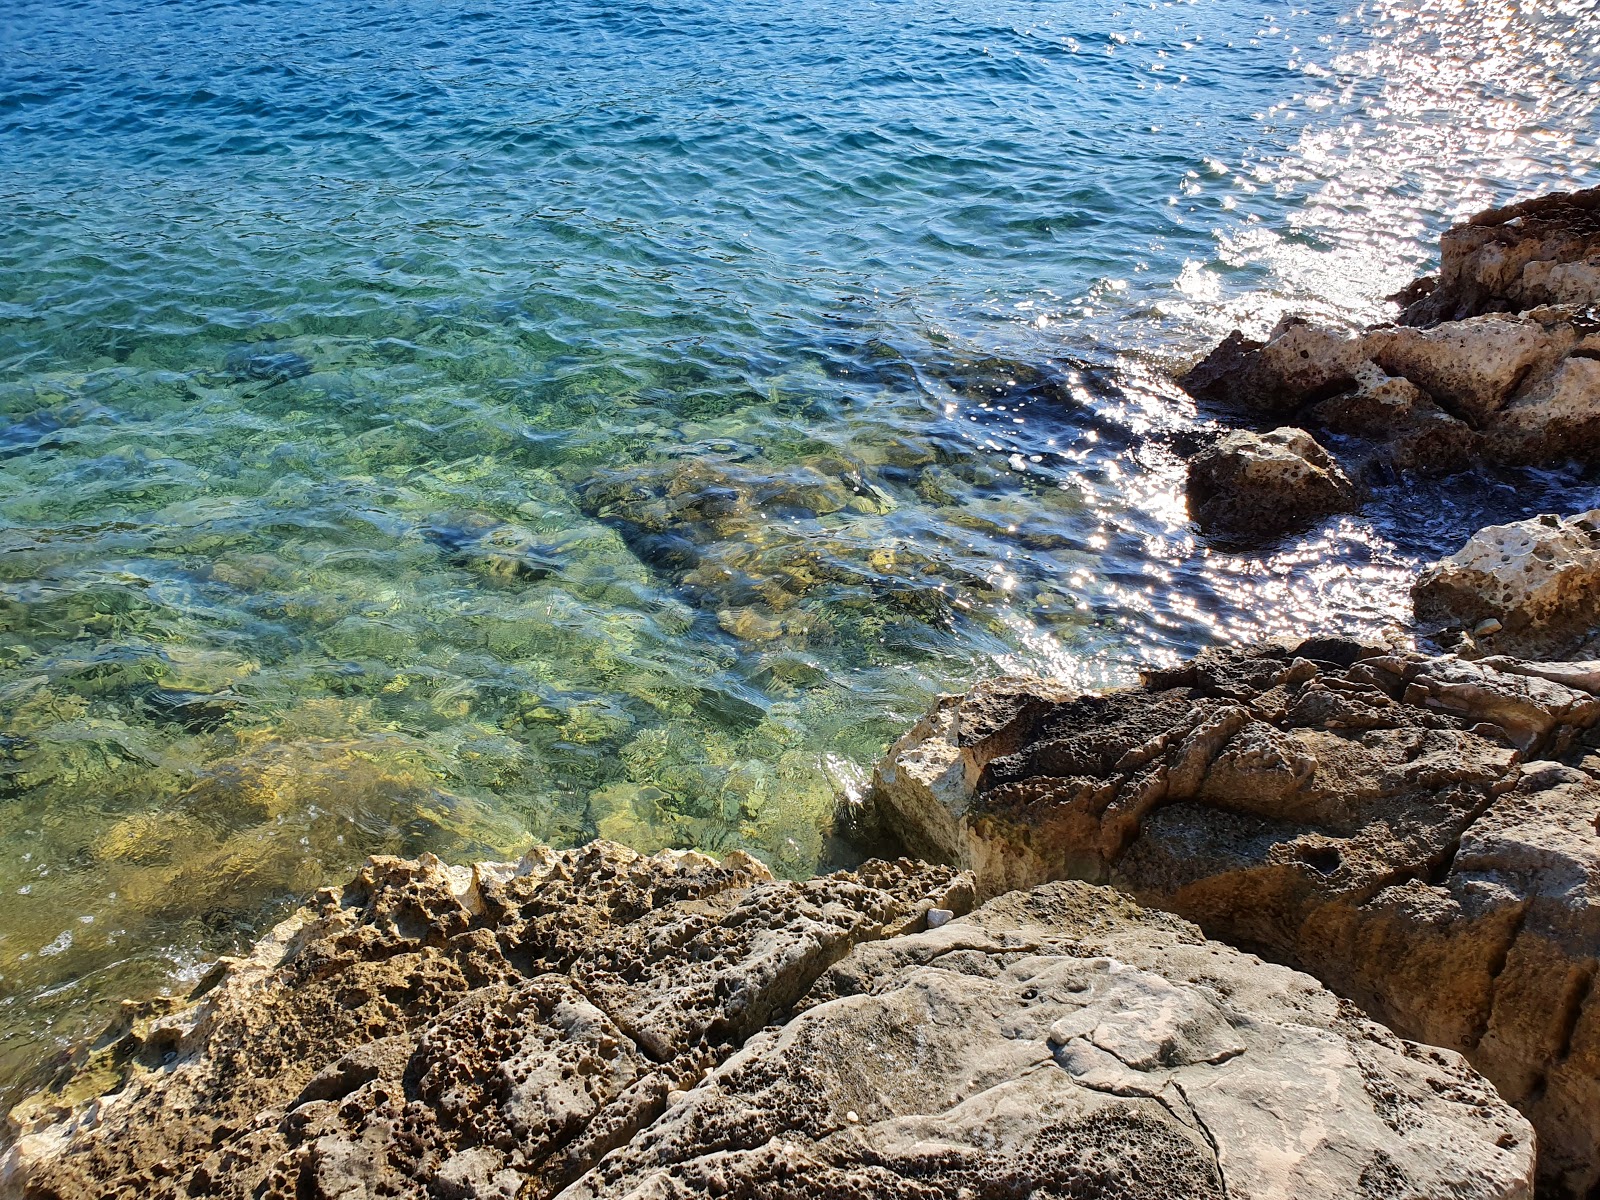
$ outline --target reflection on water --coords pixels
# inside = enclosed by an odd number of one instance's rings
[[[1593,173],[1596,21],[1583,4],[1533,14],[1498,0],[1261,11],[1258,4],[740,4],[495,12],[365,3],[137,7],[98,3],[0,19],[0,750],[0,1087],[14,1089],[122,995],[172,985],[369,852],[507,855],[532,839],[749,849],[791,875],[850,857],[831,824],[882,748],[938,692],[1004,667],[1102,685],[1215,641],[1310,628],[1368,629],[1401,619],[1413,567],[1488,519],[1579,503],[1591,485],[1559,473],[1400,493],[1253,558],[1208,551],[1185,523],[1178,444],[1199,418],[1168,381],[1173,367],[1237,322],[1258,330],[1291,305],[1364,321],[1418,266],[1450,216]]]

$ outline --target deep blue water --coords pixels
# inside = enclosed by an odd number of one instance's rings
[[[1101,683],[1216,641],[1303,628],[1369,628],[1403,617],[1410,573],[1484,521],[1571,502],[1593,489],[1560,475],[1463,488],[1333,523],[1251,558],[1211,554],[1186,526],[1169,436],[1197,419],[1169,376],[1236,323],[1258,333],[1289,307],[1352,323],[1383,316],[1382,298],[1426,267],[1441,228],[1490,202],[1595,179],[1600,26],[1590,3],[1103,2],[510,4],[331,2],[0,3],[0,1033],[0,1088],[15,1088],[122,995],[172,985],[371,851],[507,854],[530,839],[749,848],[790,874],[849,859],[832,823],[884,745],[938,692],[1004,667]]]

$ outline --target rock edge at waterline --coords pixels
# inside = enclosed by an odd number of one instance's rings
[[[1204,939],[1193,926],[1106,889],[1067,881],[1008,896],[973,912],[970,876],[902,861],[797,883],[774,881],[753,859],[667,852],[650,858],[599,842],[579,850],[469,868],[375,858],[347,889],[330,889],[188,1000],[131,1008],[121,1036],[107,1038],[61,1097],[42,1096],[12,1115],[22,1135],[6,1162],[7,1187],[27,1197],[326,1197],[949,1197],[983,1195],[1174,1197],[1532,1196],[1532,1130],[1457,1054],[1401,1041],[1305,976]]]
[[[1062,877],[1110,882],[1145,903],[1196,921],[1209,935],[1306,970],[1402,1035],[1460,1051],[1530,1118],[1539,1133],[1541,1180],[1553,1194],[1587,1196],[1600,1180],[1600,996],[1594,989],[1600,943],[1600,675],[1595,665],[1433,657],[1328,638],[1205,653],[1177,670],[1149,672],[1140,687],[1083,696],[1034,678],[997,679],[943,700],[894,747],[875,773],[877,817],[915,852],[971,870],[984,897]]]

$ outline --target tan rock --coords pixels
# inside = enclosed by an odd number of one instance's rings
[[[1487,619],[1500,621],[1501,629],[1478,640],[1483,649],[1529,658],[1564,658],[1592,652],[1600,640],[1600,509],[1567,519],[1549,515],[1480,530],[1457,552],[1422,572],[1411,592],[1418,621],[1427,629],[1438,632],[1471,630]]]
[[[1361,339],[1364,354],[1390,375],[1404,377],[1424,390],[1448,412],[1480,428],[1508,401],[1524,378],[1561,360],[1577,343],[1572,327],[1558,324],[1553,330],[1527,317],[1489,314],[1424,330],[1405,328],[1371,331]]]
[[[1551,303],[1589,304],[1600,298],[1600,226],[1594,219],[1600,207],[1600,188],[1583,191],[1548,195],[1500,209],[1489,210],[1446,232],[1441,239],[1441,274],[1435,285],[1406,308],[1402,322],[1422,326],[1493,312],[1518,312]]]
[[[1304,430],[1283,427],[1264,434],[1235,430],[1190,461],[1186,491],[1192,516],[1203,530],[1238,537],[1269,535],[1336,512],[1353,510],[1359,502],[1359,491],[1332,456]]]
[[[1203,939],[1183,921],[1145,911],[1112,891],[1062,882],[1004,897],[938,929],[859,948],[820,980],[801,1015],[756,1037],[656,1123],[561,1194],[568,1200],[717,1195],[827,1197],[1114,1195],[1135,1198],[1258,1196],[1320,1198],[1370,1196],[1378,1181],[1395,1195],[1531,1196],[1529,1133],[1454,1054],[1407,1044],[1352,1013],[1307,977]]]
[[[1402,1034],[1460,1050],[1532,1118],[1541,1137],[1541,1173],[1552,1195],[1586,1195],[1600,1180],[1600,1107],[1590,1096],[1600,1003],[1590,988],[1600,950],[1600,698],[1591,689],[1600,667],[1432,659],[1325,640],[1209,654],[1177,670],[1150,673],[1143,687],[1058,699],[1035,709],[1014,696],[1016,752],[987,758],[963,803],[947,777],[936,841],[949,862],[973,869],[981,895],[1061,877],[1113,882],[1149,904],[1195,919],[1210,936],[1255,948],[1315,975]],[[874,794],[884,824],[917,837],[921,781],[896,769],[906,756],[941,757],[935,727],[897,743],[876,775]],[[946,700],[944,726],[959,728],[961,702]]]

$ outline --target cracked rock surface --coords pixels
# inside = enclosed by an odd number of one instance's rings
[[[1402,298],[1410,301],[1397,322],[1352,333],[1288,315],[1260,342],[1235,331],[1179,381],[1192,395],[1260,428],[1293,423],[1311,431],[1347,460],[1350,474],[1387,482],[1396,470],[1447,475],[1483,462],[1522,465],[1594,460],[1600,444],[1600,270],[1600,188],[1488,211],[1446,232],[1441,239],[1441,276],[1417,281]]]
[[[1032,679],[999,680],[940,702],[879,764],[874,793],[879,819],[917,852],[974,870],[981,896],[1064,877],[1117,884],[1148,904],[1195,920],[1209,935],[1308,971],[1402,1035],[1461,1051],[1529,1117],[1540,1134],[1540,1176],[1552,1194],[1588,1195],[1600,1180],[1600,998],[1593,989],[1600,938],[1600,687],[1585,666],[1398,654],[1334,638],[1209,653],[1176,670],[1149,673],[1141,687],[1079,696]]]
[[[1454,1053],[1403,1043],[1302,975],[1204,939],[1188,922],[1150,912],[1108,889],[1068,881],[1010,894],[935,930],[861,946],[821,978],[793,1021],[758,1035],[658,1122],[563,1193],[574,1200],[632,1197],[1129,1197],[1516,1196],[1530,1193],[1529,1160],[1520,1121]]]
[[[41,1094],[10,1114],[17,1142],[0,1171],[0,1189],[38,1198],[222,1196],[308,1200],[381,1196],[502,1197],[551,1195],[661,1115],[671,1091],[691,1085],[751,1035],[787,1010],[856,943],[914,929],[934,906],[964,913],[972,901],[969,881],[949,868],[887,862],[801,883],[777,881],[754,858],[669,852],[647,858],[613,843],[596,842],[580,850],[530,855],[520,863],[451,868],[433,860],[373,859],[345,889],[330,889],[258,945],[251,958],[222,963],[197,1001],[130,1006],[122,1035],[105,1037],[60,1094]]]
[[[753,859],[667,852],[650,858],[599,842],[581,850],[466,868],[380,858],[264,939],[251,958],[224,963],[194,999],[131,1008],[121,1034],[103,1040],[59,1094],[40,1096],[12,1118],[19,1133],[0,1187],[33,1198],[213,1196],[322,1198],[747,1197],[1130,1197],[1532,1197],[1533,1131],[1457,1054],[1401,1041],[1305,976],[1208,940],[1183,919],[1148,911],[1113,890],[1067,881],[1002,898],[973,913],[970,876],[901,860],[800,883],[776,882]]]

